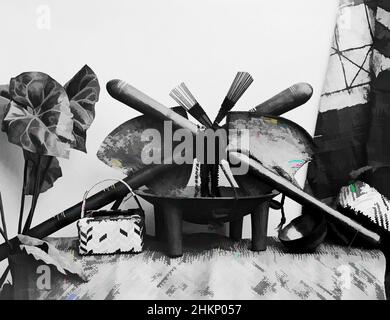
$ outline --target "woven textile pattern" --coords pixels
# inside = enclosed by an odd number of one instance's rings
[[[89,218],[83,218],[78,221],[79,237],[79,254],[108,254],[118,252],[141,252],[143,247],[143,221],[141,217],[137,216],[128,217],[99,219]]]
[[[353,171],[364,168],[377,168],[390,166],[390,148],[388,148],[390,136],[390,62],[390,2],[386,0],[341,0],[329,61],[327,73],[320,101],[319,111],[314,139],[318,149],[315,159],[309,166],[307,183],[314,195],[323,200],[332,203],[342,187],[348,184],[351,179],[350,175]]]
[[[366,250],[326,244],[322,244],[314,254],[288,254],[281,243],[269,237],[267,252],[254,252],[249,250],[250,240],[234,242],[225,237],[209,234],[195,234],[184,237],[184,254],[181,258],[171,259],[165,256],[162,243],[147,237],[143,253],[100,256],[78,256],[77,251],[77,240],[67,238],[49,239],[59,249],[72,253],[75,259],[81,263],[88,278],[88,283],[75,282],[62,278],[57,279],[52,286],[52,290],[35,292],[31,299],[333,299],[385,299],[384,283],[385,259],[379,250]]]

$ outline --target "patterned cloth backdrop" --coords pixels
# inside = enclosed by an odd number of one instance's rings
[[[315,196],[331,205],[342,187],[351,181],[351,173],[357,174],[363,172],[362,179],[386,196],[390,198],[390,171],[389,167],[390,161],[390,56],[390,0],[341,0],[329,61],[327,73],[320,102],[319,111],[314,139],[318,147],[318,151],[315,160],[309,165],[307,182],[307,186]]]

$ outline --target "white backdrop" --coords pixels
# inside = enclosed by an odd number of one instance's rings
[[[85,190],[99,180],[111,177],[122,177],[119,173],[100,162],[95,155],[99,145],[107,134],[124,121],[140,114],[110,98],[105,89],[106,81],[115,78],[124,79],[167,106],[175,105],[168,95],[169,91],[181,81],[185,81],[208,112],[211,118],[215,117],[221,102],[236,72],[247,71],[251,73],[255,81],[237,105],[235,110],[247,110],[294,83],[303,81],[311,83],[314,88],[314,96],[305,106],[288,113],[286,117],[300,124],[310,132],[314,131],[317,108],[329,51],[338,0],[281,0],[275,1],[253,0],[115,0],[61,1],[2,0],[0,6],[1,45],[0,56],[0,83],[8,83],[10,78],[24,71],[43,71],[64,85],[85,63],[89,65],[99,77],[102,90],[96,109],[96,119],[88,133],[87,154],[72,150],[70,160],[60,159],[63,175],[47,193],[41,194],[33,224],[43,221],[80,201]],[[5,134],[0,132],[0,189],[3,195],[9,233],[16,234],[22,178],[22,152],[19,147],[8,143]],[[288,221],[299,213],[299,206],[288,200],[286,209]],[[269,234],[273,236],[280,217],[278,212],[271,212]],[[74,224],[56,233],[60,236],[76,234],[76,228]],[[147,233],[154,234],[153,216],[149,212],[147,218]],[[250,220],[245,219],[244,236],[250,238]],[[305,175],[302,171],[298,179],[302,184]],[[152,206],[146,205],[150,212]]]

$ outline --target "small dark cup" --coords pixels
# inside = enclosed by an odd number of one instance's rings
[[[326,220],[322,214],[317,213],[315,214],[308,214],[302,215],[294,219],[286,226],[280,230],[278,238],[289,251],[299,253],[308,252],[312,252],[322,243],[326,236],[327,232],[327,225]]]

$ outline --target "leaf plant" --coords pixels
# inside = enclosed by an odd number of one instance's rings
[[[74,262],[70,255],[58,250],[55,246],[45,241],[20,234],[18,236],[18,244],[10,242],[8,237],[5,219],[5,215],[2,201],[1,192],[0,193],[0,215],[1,219],[0,224],[0,234],[6,242],[9,248],[9,252],[15,256],[20,252],[24,255],[29,256],[37,262],[42,262],[49,266],[53,266],[58,272],[64,275],[76,276],[79,279],[85,282],[87,278],[80,264]],[[26,284],[24,281],[20,282],[20,279],[25,279],[20,277],[15,269],[12,278],[15,274],[17,279],[13,279],[13,285],[7,284],[3,285],[7,277],[8,272],[11,270],[11,261],[0,278],[0,288],[2,288],[0,295],[0,299],[12,299],[17,288],[15,281],[23,288]]]
[[[100,88],[97,77],[90,67],[86,65],[73,76],[74,77],[63,86],[47,74],[40,72],[25,72],[11,79],[9,84],[0,86],[0,123],[2,130],[7,134],[9,142],[20,146],[23,151],[24,162],[23,179],[18,226],[18,234],[25,234],[30,230],[39,195],[51,188],[56,180],[63,175],[57,158],[68,158],[72,148],[86,153],[86,132],[94,120],[95,114],[95,105],[99,98]],[[2,203],[0,194],[0,215],[3,228],[0,227],[0,233],[7,243],[10,251],[14,253],[23,250],[38,260],[51,261],[60,272],[67,271],[80,274],[79,270],[75,272],[67,262],[58,255],[54,249],[46,250],[37,250],[30,242],[39,240],[23,236],[19,237],[20,245],[14,248],[8,238]],[[25,196],[32,196],[31,206],[23,227],[25,203]],[[9,269],[9,265],[0,279],[0,287],[4,283]]]
[[[18,234],[25,233],[30,229],[39,195],[51,188],[56,180],[63,175],[57,158],[68,158],[72,148],[86,153],[86,132],[95,118],[95,105],[99,98],[100,88],[97,77],[90,67],[85,65],[74,77],[63,86],[47,74],[40,72],[25,72],[11,79],[9,85],[0,85],[0,122],[2,119],[2,130],[7,134],[9,142],[20,146],[23,150],[24,162],[23,179],[18,226]],[[23,227],[25,200],[26,195],[32,196],[31,206]]]

